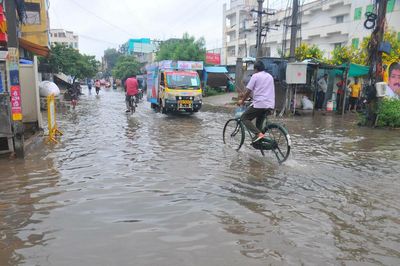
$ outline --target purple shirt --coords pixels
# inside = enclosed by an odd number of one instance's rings
[[[270,108],[275,109],[275,90],[273,77],[269,73],[262,71],[257,73],[253,74],[248,84],[247,83],[247,88],[252,92],[253,102],[253,108]]]

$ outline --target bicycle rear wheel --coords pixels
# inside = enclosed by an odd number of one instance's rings
[[[232,148],[236,150],[240,149],[244,142],[245,136],[245,130],[240,120],[235,119],[231,119],[226,122],[226,123],[223,130],[223,142]]]
[[[135,105],[134,99],[131,97],[129,103],[132,115],[134,113],[135,113],[136,106]]]
[[[266,137],[270,139],[271,141],[271,149],[274,153],[279,163],[284,163],[282,162],[286,161],[289,156],[291,148],[291,141],[290,136],[285,128],[280,125],[272,123],[267,125],[267,128],[265,133]]]

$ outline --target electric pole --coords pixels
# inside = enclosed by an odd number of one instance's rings
[[[298,23],[298,0],[293,0],[292,16],[291,28],[290,48],[290,52],[289,59],[290,62],[294,62],[295,60],[295,52],[297,35]]]
[[[13,125],[13,135],[14,149],[15,153],[18,158],[24,158],[24,133],[22,119],[21,94],[19,78],[19,61],[18,44],[17,29],[16,4],[14,0],[5,0],[5,6],[7,17],[8,50],[8,70],[10,77],[10,81],[11,105]]]
[[[382,73],[383,68],[382,67],[382,51],[379,51],[380,44],[382,43],[384,35],[385,27],[385,23],[387,4],[388,0],[379,0],[381,1],[377,1],[379,6],[378,7],[378,13],[376,29],[374,31],[372,35],[374,36],[375,35],[376,40],[377,40],[375,49],[374,50],[376,60],[375,69],[375,76],[376,82],[379,82],[383,80]]]
[[[263,4],[264,0],[257,0],[258,4],[257,17],[257,38],[256,42],[257,52],[257,56],[255,57],[259,58],[262,57],[261,36],[262,38],[262,22],[263,8]]]
[[[377,121],[377,108],[380,99],[373,96],[375,89],[375,84],[383,80],[383,76],[382,55],[381,45],[383,40],[385,28],[385,21],[387,4],[388,0],[375,0],[375,5],[377,8],[377,14],[376,21],[372,21],[374,29],[371,35],[370,41],[368,45],[368,52],[369,54],[368,63],[370,67],[369,72],[369,80],[370,78],[369,87],[370,101],[367,108],[367,120],[366,124],[369,126],[374,126]]]

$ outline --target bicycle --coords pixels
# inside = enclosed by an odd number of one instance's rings
[[[136,109],[136,97],[134,96],[130,96],[129,99],[128,103],[129,103],[130,112],[131,114],[135,113]]]
[[[262,133],[266,135],[263,139],[251,144],[252,147],[260,151],[263,156],[265,156],[265,151],[272,150],[274,153],[279,163],[281,164],[286,161],[289,156],[291,148],[291,139],[287,129],[278,123],[270,122],[267,117],[271,113],[272,109],[269,109],[266,113],[263,119],[260,128]],[[252,140],[255,135],[248,129],[246,127],[243,123],[240,116],[236,116],[236,118],[229,119],[225,124],[223,131],[223,140],[224,144],[228,144],[231,146],[236,147],[235,150],[238,151],[242,146],[244,142],[246,133],[245,131],[246,129]]]

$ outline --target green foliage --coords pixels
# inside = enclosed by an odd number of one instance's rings
[[[122,55],[122,54],[115,49],[113,48],[109,48],[104,51],[104,60],[106,64],[106,67],[104,75],[107,77],[111,75],[111,72],[112,70],[115,66],[118,60]]]
[[[120,79],[125,79],[133,75],[133,74],[137,75],[141,73],[141,69],[142,65],[139,61],[138,63],[137,59],[133,56],[120,56],[117,61],[114,68],[112,69],[112,73],[115,78]]]
[[[209,87],[211,86],[207,86],[205,87],[204,96],[206,97],[218,95],[224,94],[226,92],[222,89],[216,88]]]
[[[391,45],[391,52],[392,53],[388,54],[383,53],[382,58],[383,64],[389,65],[390,63],[395,62],[399,62],[400,60],[400,41],[397,37],[397,33],[392,30],[389,30],[385,32],[384,37],[384,41],[389,42]],[[368,44],[370,40],[370,37],[365,37],[367,38],[364,38],[361,44],[361,48],[359,54],[360,61],[365,65],[368,63]]]
[[[302,61],[306,59],[316,59],[321,60],[323,56],[323,53],[321,49],[319,49],[319,47],[315,45],[310,45],[306,43],[301,43],[300,46],[295,49],[295,57],[297,61]]]
[[[383,54],[382,59],[384,64],[388,64],[392,62],[399,62],[400,60],[400,41],[397,37],[397,36],[396,32],[390,30],[390,31],[385,32],[384,37],[384,41],[386,41],[390,43],[391,45],[391,53],[389,54]]]
[[[66,45],[56,44],[51,49],[49,58],[44,59],[40,60],[44,63],[48,64],[52,73],[57,73],[61,72],[65,74],[73,77],[74,82],[76,78],[81,79],[89,77],[93,77],[98,71],[99,63],[94,56],[84,55],[80,54],[79,51]]]
[[[346,63],[350,63],[363,64],[362,60],[360,60],[360,50],[352,46],[341,46],[343,47],[338,47],[333,50],[331,60],[329,60],[329,63],[336,65],[340,65]]]
[[[381,102],[378,109],[378,126],[381,127],[391,127],[395,128],[396,127],[400,127],[400,100],[394,99],[390,99],[386,98],[381,101]]]
[[[197,40],[193,37],[189,36],[186,32],[181,39],[174,39],[163,42],[160,46],[159,50],[156,54],[156,61],[167,60],[175,60],[198,61],[205,61],[205,56],[206,50],[204,37]]]

